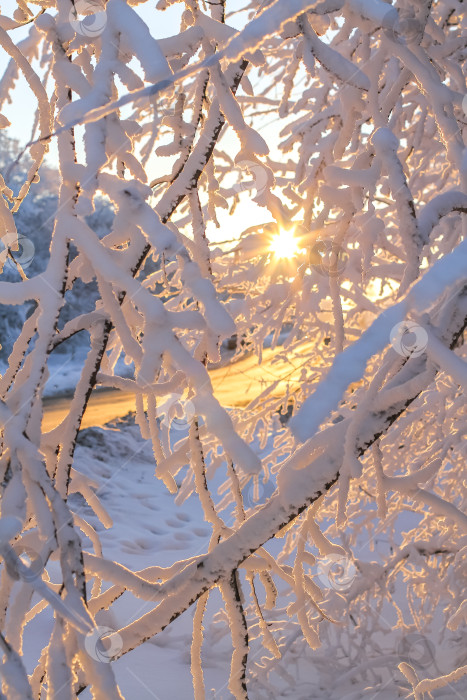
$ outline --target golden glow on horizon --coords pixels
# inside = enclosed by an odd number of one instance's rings
[[[270,245],[271,250],[277,258],[292,258],[298,254],[298,246],[297,241],[292,230],[280,229],[278,233],[273,238]]]

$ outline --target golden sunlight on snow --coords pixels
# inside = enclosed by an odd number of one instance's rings
[[[300,346],[300,352],[290,357],[278,356],[278,351],[267,348],[263,350],[263,360],[260,366],[256,354],[249,355],[236,362],[230,362],[212,369],[209,372],[215,395],[222,405],[233,407],[245,407],[260,395],[266,388],[271,387],[271,394],[275,396],[285,395],[288,387],[291,391],[298,386],[303,366],[308,356],[307,350],[312,346],[306,342]],[[135,395],[129,392],[113,390],[101,390],[92,394],[82,422],[83,428],[102,425],[135,410]],[[56,427],[66,416],[70,402],[69,397],[50,400],[46,400],[42,426],[44,430],[48,431]]]

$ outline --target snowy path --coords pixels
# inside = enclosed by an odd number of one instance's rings
[[[302,365],[309,345],[305,343],[301,347],[300,357],[295,353],[289,358],[285,358],[280,348],[275,350],[267,349],[263,350],[263,360],[260,366],[256,354],[249,355],[240,360],[211,370],[210,375],[216,397],[223,406],[246,406],[271,384],[278,382],[272,391],[275,396],[285,395],[288,386],[293,389],[299,382]],[[105,424],[117,418],[122,417],[135,410],[134,393],[114,390],[102,390],[93,393],[83,420],[83,428]],[[48,431],[57,426],[65,416],[70,404],[70,398],[59,398],[55,399],[46,399],[43,426]]]

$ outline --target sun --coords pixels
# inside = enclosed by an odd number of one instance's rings
[[[280,229],[278,233],[273,238],[270,245],[271,250],[277,258],[292,258],[298,254],[298,244],[293,232],[291,229]]]

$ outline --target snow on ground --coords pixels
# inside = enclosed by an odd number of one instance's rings
[[[170,566],[174,561],[206,552],[209,543],[211,528],[203,522],[202,510],[196,498],[191,498],[181,507],[175,506],[173,497],[154,475],[154,459],[150,443],[139,438],[139,427],[125,424],[125,431],[119,430],[124,423],[120,422],[104,429],[92,428],[83,432],[76,458],[76,468],[102,484],[96,493],[113,519],[114,526],[107,532],[83,500],[80,507],[86,519],[94,525],[102,540],[104,556],[121,563],[133,570],[139,570],[151,565]],[[124,697],[143,700],[181,698],[188,698],[192,696],[189,653],[191,633],[191,615],[188,613],[155,638],[153,643],[146,644],[120,659],[113,665]],[[114,607],[116,616],[102,615],[97,622],[115,629],[128,623],[151,609],[153,604],[138,600],[127,593]],[[83,698],[91,697],[90,693],[84,693]]]
[[[91,524],[98,532],[103,548],[104,557],[117,561],[135,571],[153,565],[168,566],[179,560],[205,553],[210,541],[211,527],[203,521],[202,509],[195,495],[180,506],[174,505],[174,498],[154,475],[155,465],[150,442],[142,440],[132,416],[101,428],[89,428],[81,432],[75,458],[74,468],[100,484],[95,492],[113,520],[113,526],[106,530],[80,494],[71,494],[69,503],[74,512]],[[122,693],[127,700],[168,700],[193,697],[190,667],[190,649],[193,607],[154,639],[115,662],[114,668]],[[230,648],[226,625],[222,625],[221,640],[217,637],[215,651],[207,639],[204,654],[207,696],[221,700],[233,697],[227,690]],[[113,605],[111,613],[104,611],[95,619],[99,625],[115,629],[124,626],[154,607],[154,604],[139,600],[128,593]],[[25,655],[35,661],[41,647],[41,641],[51,629],[51,619],[46,613],[37,617],[36,643],[26,646]],[[221,603],[220,595],[214,590],[206,617],[207,622]],[[84,550],[92,551],[90,540],[82,536]],[[87,690],[79,696],[86,700],[92,695]]]
[[[140,570],[151,565],[168,566],[179,560],[205,553],[209,546],[211,526],[205,523],[198,498],[195,494],[178,507],[162,482],[154,477],[155,464],[150,442],[142,440],[131,416],[102,428],[88,428],[81,433],[75,459],[75,468],[101,484],[95,492],[113,520],[113,527],[106,531],[80,494],[73,495],[70,502],[75,511],[95,527],[101,540],[105,557],[119,562],[133,570]],[[190,649],[194,606],[154,639],[115,662],[114,667],[120,688],[126,700],[157,700],[188,699],[193,697],[190,663]],[[222,604],[220,594],[216,589],[211,595],[205,620],[206,633],[203,655],[207,699],[231,700],[232,696],[227,687],[231,648],[230,639],[225,622],[213,617]],[[97,617],[97,624],[115,629],[124,626],[151,609],[155,604],[138,600],[128,593],[112,607],[112,614],[104,613]],[[273,485],[269,484],[259,490],[260,499],[266,498],[273,490]],[[212,482],[216,490],[224,480],[225,475],[220,471]],[[290,695],[290,689],[283,697],[308,698],[309,694]],[[92,697],[89,690],[79,696],[86,700]],[[90,549],[90,540],[83,539],[84,549]],[[245,500],[253,505],[253,493]],[[227,525],[233,522],[224,513]]]
[[[58,353],[53,353],[49,358],[48,363],[49,375],[44,392],[44,396],[48,398],[72,395],[78,383],[89,348],[84,345],[80,346],[76,346],[71,353],[64,354]],[[134,371],[133,364],[127,366],[121,357],[116,365],[116,375],[129,378],[134,376]]]
[[[103,556],[137,571],[153,565],[170,567],[174,562],[205,553],[208,549],[212,527],[205,523],[197,494],[193,495],[180,505],[175,504],[174,497],[154,475],[155,465],[150,442],[142,439],[131,415],[100,428],[89,428],[81,432],[75,458],[74,468],[97,482],[96,494],[112,519],[114,525],[106,530],[79,493],[70,495],[70,507],[97,530],[103,549]],[[303,642],[300,628],[293,618],[287,623],[287,648],[281,663],[271,662],[271,674],[268,682],[262,659],[264,652],[259,643],[257,623],[249,618],[250,646],[249,666],[250,700],[267,700],[271,698],[341,700],[354,700],[363,697],[375,700],[391,700],[408,695],[400,688],[402,677],[397,670],[398,657],[376,660],[375,669],[384,679],[378,686],[357,684],[351,676],[359,650],[349,650],[349,659],[335,659],[333,635],[346,635],[347,622],[323,637],[323,646],[313,653]],[[190,700],[193,696],[190,668],[190,649],[194,606],[156,637],[112,664],[125,700]],[[207,700],[231,700],[232,696],[228,689],[231,643],[219,591],[211,592],[205,620],[205,640],[202,647]],[[118,630],[153,608],[155,604],[137,599],[127,592],[112,607],[112,612],[103,611],[96,616],[98,625]],[[29,634],[25,645],[25,657],[33,668],[45,639],[51,630],[51,615],[45,611],[32,622],[36,633],[31,640]],[[283,638],[285,630],[280,620],[287,619],[286,608],[292,601],[287,585],[278,580],[279,597],[276,609],[265,616],[276,639]],[[334,617],[345,619],[343,598],[333,591],[327,591],[335,599]],[[221,468],[210,482],[213,494],[226,478]],[[260,502],[272,493],[274,486],[272,482],[260,488]],[[462,697],[448,689],[435,696],[439,698]],[[280,548],[278,542],[270,542],[266,548],[274,555]],[[362,558],[375,559],[376,552],[362,551]],[[228,509],[222,513],[227,525],[233,524]],[[83,537],[84,550],[92,551],[90,539]],[[80,700],[90,700],[91,694],[89,688],[80,695]],[[272,446],[272,439],[261,452],[262,457]],[[57,564],[52,561],[48,569],[52,575]],[[250,493],[247,501],[253,506],[253,497]],[[381,649],[389,643],[382,639]]]

